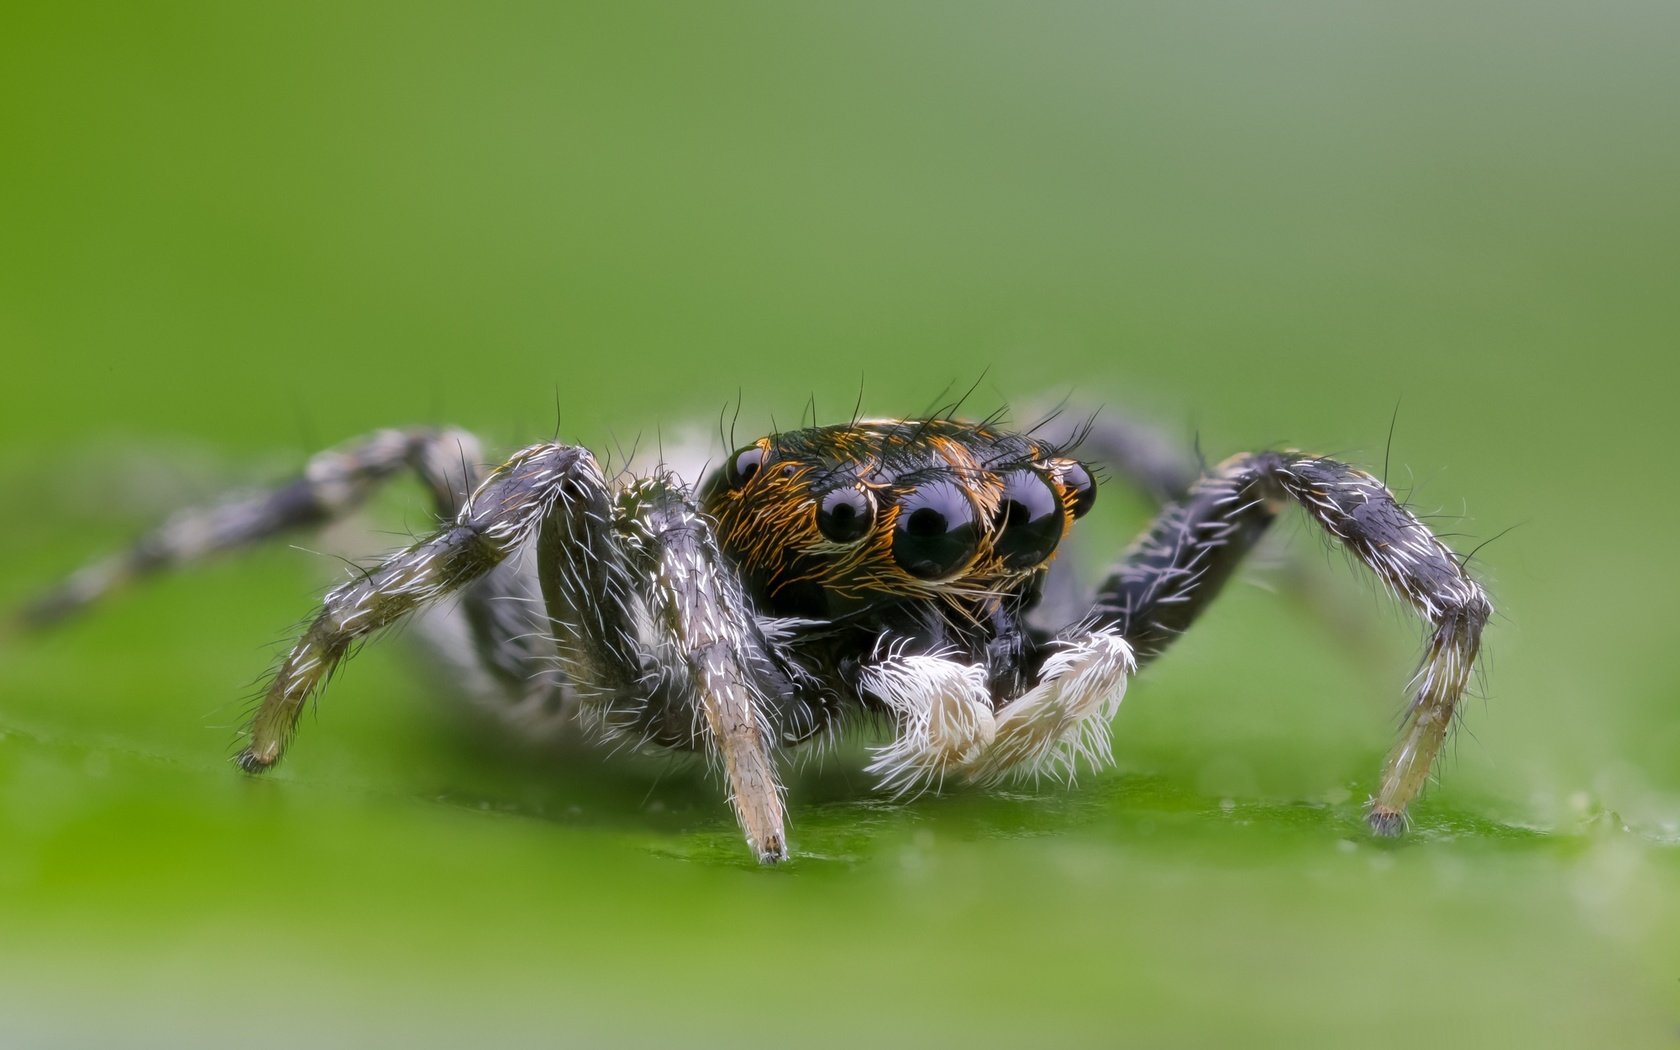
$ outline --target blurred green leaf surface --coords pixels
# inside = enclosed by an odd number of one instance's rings
[[[1680,726],[1672,485],[1680,260],[1679,12],[1670,4],[290,4],[153,3],[19,7],[0,33],[1,602],[14,602],[182,503],[286,475],[309,451],[381,425],[452,420],[509,447],[555,433],[614,455],[735,416],[738,433],[848,413],[911,414],[979,380],[974,409],[1064,393],[1153,417],[1210,456],[1287,443],[1389,466],[1390,481],[1464,550],[1503,532],[1473,559],[1496,599],[1483,691],[1405,841],[1369,841],[1359,815],[1392,728],[1417,630],[1350,572],[1344,598],[1379,644],[1355,648],[1261,588],[1237,588],[1131,691],[1115,727],[1117,767],[1077,783],[888,803],[870,792],[855,748],[808,767],[791,790],[795,862],[758,871],[705,770],[657,758],[509,753],[465,730],[399,637],[371,647],[333,684],[283,770],[251,782],[225,762],[253,682],[338,564],[306,539],[159,583],[51,636],[0,642],[0,1040],[12,1046],[906,1045],[1675,1046],[1680,1031]],[[1143,505],[1110,487],[1083,532],[1116,551],[1143,522]],[[385,501],[376,550],[424,524],[406,489]]]

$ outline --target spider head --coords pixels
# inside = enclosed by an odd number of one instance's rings
[[[1095,496],[1094,478],[1080,462],[1033,438],[951,420],[875,420],[768,435],[733,453],[702,487],[702,507],[717,523],[724,552],[740,570],[763,608],[778,615],[830,618],[897,601],[937,598],[983,603],[1017,592],[1048,565],[1072,522],[1088,510]]]

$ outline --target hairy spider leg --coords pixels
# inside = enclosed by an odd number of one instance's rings
[[[1157,509],[1185,500],[1205,468],[1191,446],[1155,424],[1112,411],[1097,412],[1067,406],[1034,432],[1079,452],[1084,460],[1101,466],[1151,500]],[[1266,563],[1264,580],[1346,646],[1375,659],[1387,650],[1362,609],[1353,606],[1345,589],[1337,586],[1322,564],[1274,542],[1261,545],[1255,553]],[[1046,577],[1041,603],[1032,620],[1039,625],[1052,626],[1076,620],[1088,607],[1089,596],[1077,573],[1062,563]],[[1063,553],[1064,561],[1078,562],[1078,536]]]
[[[1481,632],[1493,609],[1485,594],[1452,553],[1372,475],[1331,459],[1294,452],[1261,452],[1233,456],[1194,484],[1186,498],[1169,506],[1129,550],[1099,588],[1093,612],[1099,623],[1114,626],[1132,645],[1141,664],[1159,655],[1207,606],[1288,501],[1295,503],[1427,621],[1432,630],[1398,740],[1387,760],[1367,818],[1374,832],[1397,835],[1404,826],[1406,807],[1422,789],[1448,733],[1479,648]]]
[[[730,802],[752,848],[762,862],[776,862],[787,857],[784,801],[773,752],[778,716],[796,696],[795,684],[775,659],[737,574],[724,559],[711,521],[700,512],[676,478],[658,474],[626,488],[621,496],[618,519],[632,577],[643,580],[649,637],[640,648],[652,654],[652,666],[622,709],[607,712],[607,726],[670,746],[694,747],[697,740],[708,747],[723,769],[730,791]],[[566,594],[561,604],[569,610],[592,596],[586,591]],[[545,594],[552,587],[544,577]]]
[[[536,537],[539,577],[561,664],[582,699],[636,696],[660,673],[638,657],[637,610],[624,540],[616,529],[606,483],[592,455],[580,448],[546,444],[521,450],[484,480],[451,523],[328,593],[307,629],[275,671],[251,724],[249,743],[236,760],[248,772],[261,772],[279,760],[293,736],[300,713],[358,641],[480,581]],[[686,526],[650,527],[647,539],[670,555],[657,558],[662,574],[641,602],[650,614],[656,651],[671,653],[688,668],[700,695],[704,728],[690,731],[718,750],[745,833],[763,861],[781,860],[786,854],[781,798],[740,643],[717,629],[718,617],[746,617],[741,595],[718,597],[715,557],[695,556],[682,540]]]
[[[383,429],[340,448],[314,454],[299,477],[276,488],[227,500],[215,506],[178,511],[161,526],[137,539],[126,551],[84,567],[24,607],[18,617],[23,627],[43,629],[82,611],[119,588],[147,576],[192,565],[221,553],[249,547],[286,532],[322,526],[345,516],[361,506],[376,489],[406,467],[412,469],[427,488],[440,519],[452,519],[479,480],[480,443],[466,431],[418,429]]]
[[[289,742],[303,708],[355,642],[448,595],[458,593],[499,566],[527,540],[557,500],[566,475],[561,469],[577,459],[576,450],[537,446],[520,452],[484,480],[452,519],[432,535],[400,551],[329,592],[305,632],[281,662],[268,684],[250,727],[250,742],[236,760],[247,772],[259,772],[277,762]]]
[[[232,498],[210,507],[184,509],[117,555],[85,567],[23,608],[17,620],[28,629],[44,629],[79,613],[124,586],[148,576],[180,569],[286,535],[322,528],[353,514],[381,487],[408,469],[423,483],[438,522],[453,521],[483,477],[481,445],[472,434],[453,428],[384,429],[313,456],[298,477],[272,489]],[[519,565],[505,565],[467,588],[449,616],[429,618],[421,625],[439,655],[450,661],[470,693],[500,717],[525,724],[551,720],[564,688],[548,671],[536,600]]]
[[[771,667],[757,624],[733,574],[723,565],[711,527],[675,485],[662,478],[645,479],[626,490],[615,505],[593,460],[584,456],[538,531],[537,570],[563,670],[584,703],[584,712],[597,718],[609,733],[675,748],[712,748],[730,787],[730,800],[749,843],[763,862],[776,862],[787,856],[783,797],[770,748],[765,697],[786,690]]]

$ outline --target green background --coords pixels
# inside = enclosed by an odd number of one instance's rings
[[[817,414],[910,414],[979,379],[974,408],[1063,394],[1148,414],[1210,455],[1288,443],[1382,464],[1394,416],[1390,478],[1465,549],[1514,526],[1474,559],[1501,612],[1488,631],[1485,684],[1403,843],[1371,842],[1359,817],[1393,727],[1418,630],[1298,525],[1295,548],[1336,568],[1351,640],[1257,587],[1238,587],[1132,689],[1116,725],[1117,767],[1078,783],[889,803],[871,795],[854,754],[808,769],[792,790],[793,863],[757,870],[705,771],[663,761],[506,754],[466,734],[398,638],[371,647],[335,682],[284,769],[250,782],[225,762],[252,683],[338,563],[284,544],[147,588],[56,634],[0,642],[0,1039],[8,1045],[869,1045],[1674,1045],[1680,1041],[1680,800],[1671,414],[1680,316],[1680,7],[1659,3],[1290,4],[281,4],[38,5],[0,15],[0,355],[1,602],[12,603],[167,512],[234,483],[280,479],[312,450],[382,425],[449,419],[509,446],[553,433],[603,450],[645,442],[742,405],[742,431]],[[1143,522],[1144,506],[1111,486],[1081,532],[1117,549]],[[424,521],[409,485],[384,506],[392,531]]]

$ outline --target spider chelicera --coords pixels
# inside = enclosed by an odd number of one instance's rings
[[[609,479],[588,449],[553,443],[530,445],[485,474],[477,440],[456,429],[387,430],[313,458],[293,483],[207,509],[182,512],[121,555],[86,567],[24,611],[31,626],[57,621],[130,579],[346,515],[391,476],[410,468],[430,490],[439,522],[435,532],[335,587],[269,680],[236,762],[253,774],[280,760],[305,706],[358,641],[411,616],[474,692],[519,724],[581,719],[607,734],[656,747],[707,752],[717,759],[748,845],[764,863],[789,855],[777,756],[865,712],[891,720],[892,741],[874,750],[869,770],[892,792],[1105,764],[1110,758],[1109,727],[1129,678],[1192,623],[1287,504],[1295,503],[1428,622],[1432,632],[1402,729],[1368,809],[1375,833],[1397,835],[1450,729],[1492,607],[1458,559],[1370,473],[1321,456],[1281,450],[1236,455],[1204,473],[1133,423],[1096,425],[1077,436],[1165,505],[1082,607],[1049,624],[1040,605],[1058,548],[1095,499],[1093,472],[1072,454],[1073,441],[948,418],[863,420],[773,434],[733,452],[696,487],[666,469]]]

